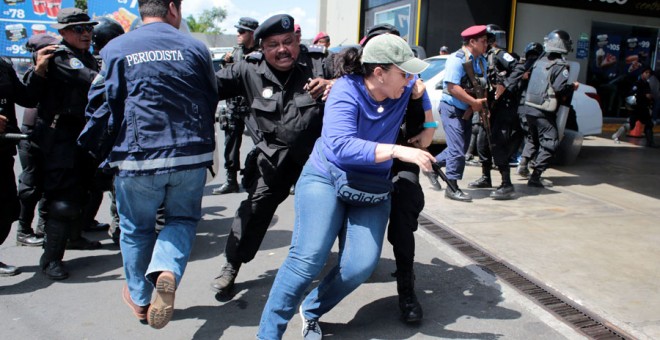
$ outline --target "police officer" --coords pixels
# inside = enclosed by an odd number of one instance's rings
[[[561,105],[570,105],[573,92],[579,86],[577,82],[569,83],[569,64],[564,60],[564,56],[572,50],[572,42],[569,34],[562,30],[554,30],[545,37],[544,48],[545,54],[534,63],[526,93],[524,109],[532,138],[537,144],[538,149],[530,159],[533,171],[528,180],[528,186],[542,188],[546,186],[541,179],[541,175],[549,166],[559,143],[556,123],[557,113]]]
[[[13,169],[16,150],[16,141],[7,139],[5,133],[19,133],[15,109],[15,104],[28,107],[32,107],[37,104],[36,90],[32,88],[27,88],[18,78],[9,60],[0,57],[0,203],[0,245],[4,242],[10,231],[12,223],[19,217],[20,208],[15,181],[15,175]],[[54,47],[47,47],[40,51],[35,63],[33,84],[37,89],[43,85],[49,58]],[[0,276],[12,276],[19,272],[18,268],[0,262]]]
[[[524,57],[515,65],[513,70],[505,82],[506,90],[514,95],[518,104],[518,116],[520,123],[520,130],[523,135],[522,141],[523,149],[518,166],[515,172],[520,176],[527,179],[529,176],[528,164],[529,160],[536,151],[535,145],[530,136],[524,108],[525,96],[529,80],[531,69],[533,65],[543,52],[543,45],[537,42],[530,42],[526,47],[524,51]],[[531,147],[525,147],[529,143]]]
[[[487,27],[487,36],[489,48],[486,54],[488,65],[489,98],[492,103],[490,121],[490,146],[484,125],[480,125],[480,129],[477,139],[477,148],[482,168],[482,176],[475,181],[468,184],[469,188],[492,188],[491,171],[494,161],[502,177],[502,183],[490,196],[494,199],[503,200],[513,198],[514,188],[511,182],[508,162],[510,154],[510,143],[512,134],[519,124],[517,118],[517,105],[511,92],[505,92],[504,82],[511,72],[516,62],[515,58],[505,51],[506,45],[506,32],[496,25],[490,23]]]
[[[17,244],[25,246],[43,246],[45,219],[47,213],[43,198],[43,168],[41,150],[29,140],[21,140],[18,145],[18,153],[22,168],[22,172],[19,176],[18,194],[21,207],[21,211],[18,219]],[[34,65],[38,59],[38,51],[45,47],[58,44],[60,40],[49,34],[38,34],[30,37],[26,44],[26,49],[31,52]],[[34,129],[37,113],[37,108],[25,108],[23,115],[21,130],[23,134],[31,135]],[[34,218],[36,205],[38,204],[39,220],[35,231],[31,226]]]
[[[43,255],[40,260],[40,268],[50,278],[56,280],[66,279],[68,275],[62,260],[69,235],[74,236],[81,227],[81,209],[87,194],[86,186],[94,173],[94,167],[82,150],[76,147],[76,139],[85,124],[84,110],[87,103],[87,93],[92,82],[98,72],[97,62],[89,51],[93,28],[98,22],[91,21],[88,15],[78,8],[64,8],[58,14],[57,23],[52,25],[62,35],[61,47],[56,50],[49,64],[47,82],[39,100],[38,116],[32,140],[42,149],[45,167],[44,188],[48,211],[48,217],[45,228],[46,236]],[[83,238],[71,240],[75,248],[82,249],[96,248],[100,245],[94,244]],[[28,78],[28,84],[35,78],[31,74]]]
[[[244,118],[247,114],[249,110],[249,104],[242,96],[226,99],[227,107],[227,111],[222,120],[221,129],[225,130],[225,147],[224,152],[226,176],[227,180],[222,186],[213,190],[212,194],[221,194],[234,193],[239,191],[239,187],[237,179],[237,173],[240,169],[240,148],[242,141],[242,135],[245,128]],[[254,38],[254,31],[258,26],[258,21],[249,17],[243,17],[239,19],[238,24],[233,26],[237,28],[237,43],[232,52],[226,54],[224,60],[226,65],[232,64],[236,61],[242,60],[255,50],[256,46]]]
[[[310,153],[316,139],[320,136],[323,107],[320,97],[329,81],[314,77],[313,64],[301,57],[300,46],[294,34],[294,20],[290,15],[283,14],[270,17],[255,30],[255,39],[260,40],[261,54],[252,56],[246,60],[232,65],[217,72],[216,76],[221,99],[243,95],[251,105],[250,115],[258,126],[258,132],[261,138],[256,146],[255,161],[246,164],[246,170],[253,167],[251,179],[244,176],[248,198],[242,202],[236,213],[225,247],[227,262],[222,268],[220,274],[211,284],[212,289],[219,293],[229,292],[234,285],[235,278],[241,265],[252,260],[257,252],[277,207],[288,196],[290,187],[297,179]]]
[[[466,148],[471,135],[471,120],[473,112],[479,111],[486,102],[486,98],[478,99],[471,93],[472,85],[463,67],[464,62],[471,61],[475,76],[479,78],[482,83],[486,85],[487,62],[483,55],[487,49],[487,28],[483,24],[466,28],[461,34],[463,41],[462,48],[450,56],[446,61],[443,96],[439,106],[443,126],[447,140],[447,148],[435,157],[441,166],[446,166],[446,175],[452,185],[456,190],[449,188],[445,191],[445,197],[454,200],[468,202],[472,200],[471,196],[457,188],[457,180],[462,178],[465,165],[465,158]]]

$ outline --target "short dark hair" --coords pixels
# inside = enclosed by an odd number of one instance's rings
[[[139,0],[138,2],[140,15],[143,19],[146,17],[152,17],[165,18],[167,15],[170,3],[174,3],[175,7],[180,11],[181,5],[181,0]]]

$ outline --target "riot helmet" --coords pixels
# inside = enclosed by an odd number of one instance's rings
[[[496,42],[497,47],[505,50],[507,46],[506,41],[506,31],[502,30],[498,25],[492,24],[487,24],[486,27],[488,45],[491,46]]]
[[[555,52],[563,54],[566,54],[572,51],[572,41],[569,34],[565,31],[561,30],[552,30],[544,39],[544,51],[550,53]]]
[[[92,35],[92,40],[93,54],[98,55],[101,49],[111,40],[120,35],[124,33],[124,29],[118,22],[111,18],[105,17],[95,19],[100,23],[95,26]]]
[[[531,54],[535,54],[536,57],[540,56],[543,52],[544,50],[543,45],[537,42],[530,42],[526,47],[524,51],[525,57],[527,59],[529,59]]]

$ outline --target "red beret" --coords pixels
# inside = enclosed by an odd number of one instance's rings
[[[461,32],[461,37],[465,40],[482,36],[487,34],[487,26],[483,25],[476,25],[468,28]]]

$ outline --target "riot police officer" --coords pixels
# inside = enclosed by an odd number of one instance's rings
[[[16,103],[22,106],[31,107],[37,104],[36,90],[26,87],[18,78],[10,61],[0,57],[0,203],[0,245],[4,242],[10,231],[12,223],[19,217],[20,208],[15,181],[15,175],[13,169],[16,150],[16,141],[6,139],[5,133],[20,133],[14,108]],[[53,56],[49,54],[55,47],[47,47],[40,52],[35,64],[33,85],[38,86],[42,85],[49,59]],[[0,276],[12,276],[19,272],[18,268],[0,262]]]
[[[98,73],[98,66],[96,60],[89,51],[93,28],[98,23],[91,20],[85,12],[76,8],[64,8],[59,12],[56,23],[51,26],[58,30],[63,39],[60,47],[55,52],[49,63],[47,82],[39,100],[38,114],[33,139],[42,149],[45,167],[44,189],[48,210],[48,216],[45,228],[46,237],[43,254],[40,260],[40,268],[50,278],[56,280],[66,279],[69,275],[62,262],[67,240],[72,231],[80,228],[81,209],[87,193],[86,185],[94,173],[94,167],[84,152],[76,146],[76,139],[85,124],[84,110],[87,103],[87,94],[91,83]],[[97,247],[82,237],[75,241],[80,248]],[[34,75],[28,75],[28,85],[35,79]]]
[[[520,176],[527,179],[529,176],[528,164],[529,160],[536,151],[535,145],[530,136],[524,108],[525,96],[529,80],[531,69],[533,65],[543,52],[543,45],[537,42],[530,42],[526,47],[524,51],[524,57],[515,65],[513,70],[505,82],[506,89],[514,95],[518,104],[518,116],[520,123],[520,132],[523,134],[522,139],[523,150],[516,172]],[[525,147],[528,143],[531,147]]]
[[[477,148],[482,168],[482,176],[477,180],[468,184],[468,188],[492,188],[491,174],[490,174],[494,161],[502,177],[502,183],[490,196],[494,199],[504,200],[513,198],[514,190],[510,177],[510,169],[508,163],[510,152],[510,137],[519,124],[517,118],[517,104],[512,93],[505,91],[504,82],[511,72],[516,62],[515,58],[505,51],[506,45],[506,32],[496,25],[490,24],[486,26],[489,49],[486,54],[488,65],[489,100],[492,104],[490,111],[490,141],[484,125],[480,125],[480,129],[477,139]]]
[[[544,48],[545,54],[534,63],[525,98],[525,104],[524,108],[532,139],[537,145],[537,150],[533,155],[530,160],[533,171],[528,180],[528,186],[542,188],[546,186],[541,179],[541,175],[549,166],[559,143],[556,123],[557,113],[561,106],[570,104],[574,90],[578,87],[578,82],[569,83],[569,64],[564,60],[564,56],[572,50],[572,42],[569,34],[562,30],[554,30],[545,37]],[[526,149],[532,146],[526,145]]]
[[[224,154],[225,162],[224,166],[226,171],[226,182],[220,187],[213,190],[212,194],[224,194],[238,192],[239,188],[237,177],[237,173],[240,169],[240,148],[242,141],[242,135],[245,128],[245,124],[244,120],[250,109],[249,104],[243,96],[237,96],[226,100],[227,106],[227,112],[221,116],[221,127],[225,133]],[[241,17],[237,25],[233,25],[237,28],[237,39],[238,45],[234,47],[232,52],[226,54],[224,60],[226,66],[235,62],[242,60],[255,50],[256,46],[254,38],[254,32],[258,25],[258,21],[249,17]]]
[[[311,80],[317,72],[313,70],[313,63],[305,62],[306,56],[301,56],[300,46],[294,34],[294,20],[289,14],[274,15],[262,23],[255,32],[255,39],[260,40],[261,53],[254,53],[247,59],[220,70],[216,74],[221,99],[242,95],[251,103],[250,117],[257,125],[260,139],[256,145],[254,161],[246,163],[246,170],[251,169],[252,177],[244,175],[243,182],[247,184],[248,198],[242,202],[236,213],[225,249],[227,263],[222,267],[220,275],[212,281],[211,289],[219,293],[225,293],[231,290],[241,265],[254,259],[277,207],[288,196],[290,187],[297,179],[321,131],[323,105],[320,97],[329,81],[318,78]]]

